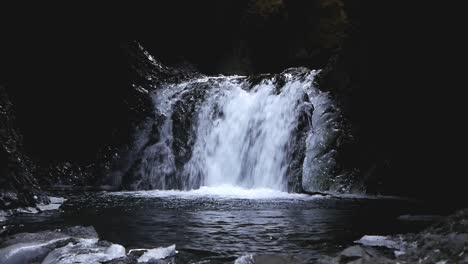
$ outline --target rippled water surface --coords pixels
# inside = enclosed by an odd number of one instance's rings
[[[136,248],[151,248],[175,244],[179,252],[176,259],[177,263],[188,263],[207,260],[211,263],[232,263],[237,257],[247,254],[266,254],[293,255],[305,261],[316,259],[321,253],[334,253],[366,234],[389,234],[419,230],[422,224],[398,221],[396,217],[403,214],[425,212],[417,203],[396,199],[372,199],[360,197],[345,197],[337,198],[283,193],[266,189],[252,190],[221,188],[203,188],[192,192],[169,191],[148,191],[116,193],[93,193],[77,198],[70,197],[59,212],[18,216],[9,220],[9,224],[21,223],[17,231],[28,231],[77,225],[91,225],[95,227],[101,239],[124,245],[127,249]]]

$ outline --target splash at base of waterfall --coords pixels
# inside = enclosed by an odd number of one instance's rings
[[[203,186],[199,189],[187,191],[173,190],[160,190],[142,191],[120,192],[111,193],[111,195],[131,196],[136,197],[158,198],[175,197],[185,199],[212,198],[219,199],[302,199],[300,200],[309,199],[315,199],[322,196],[312,196],[304,194],[290,193],[280,191],[266,188],[248,189],[237,186],[229,185],[219,185],[221,186],[211,187]]]

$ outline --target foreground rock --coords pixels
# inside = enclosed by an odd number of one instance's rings
[[[51,231],[44,231],[36,233],[20,233],[6,238],[0,241],[0,263],[29,263],[41,261],[48,256],[48,254],[57,248],[66,247],[66,246],[81,243],[91,243],[92,241],[97,242],[97,234],[93,228],[79,227],[75,227],[66,229]]]
[[[379,236],[365,236],[356,242],[362,245],[351,246],[340,252],[335,258],[326,258],[322,259],[321,263],[440,263],[468,263],[468,209],[464,209],[427,229],[419,233],[385,237]]]
[[[126,249],[121,245],[100,240],[94,228],[78,226],[50,231],[43,231],[35,233],[21,233],[10,236],[0,240],[0,263],[7,264],[39,263],[48,264],[71,263],[115,263],[171,263],[171,259],[177,252],[174,245],[166,248],[144,249],[130,252],[126,255]]]

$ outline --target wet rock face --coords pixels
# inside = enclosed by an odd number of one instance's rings
[[[194,128],[196,127],[197,117],[197,112],[196,110],[204,100],[209,88],[208,86],[200,85],[182,97],[175,105],[172,117],[174,138],[173,147],[175,156],[176,168],[181,169],[186,162],[190,160],[192,153],[193,146],[195,143],[195,133]]]
[[[132,81],[148,90],[152,90],[162,83],[176,83],[201,75],[192,65],[186,63],[181,64],[176,67],[168,67],[163,64],[152,56],[140,43],[136,41],[122,44],[122,46],[125,51],[128,62],[133,70]]]
[[[306,147],[308,134],[311,127],[311,116],[313,112],[313,107],[308,98],[303,101],[310,103],[305,103],[302,107],[297,127],[293,130],[293,136],[289,144],[292,145],[290,153],[288,153],[290,162],[287,172],[288,178],[288,191],[291,192],[299,193],[303,192],[302,181],[303,174],[302,176],[303,165],[306,154]]]
[[[144,109],[137,119],[132,119],[131,141],[126,150],[117,157],[109,174],[110,178],[106,182],[111,181],[114,186],[132,190],[141,189],[152,189],[161,188],[161,185],[145,178],[144,172],[151,160],[144,160],[142,155],[161,140],[161,129],[164,125],[167,118],[171,118],[174,126],[173,130],[177,135],[174,144],[175,163],[178,168],[189,158],[191,153],[190,148],[193,143],[191,139],[191,131],[184,128],[190,127],[194,114],[194,108],[203,98],[205,90],[201,89],[196,89],[191,93],[184,95],[184,103],[178,103],[174,108],[174,115],[169,116],[155,108],[153,95],[163,86],[170,84],[175,84],[202,75],[189,64],[180,65],[176,68],[163,65],[136,41],[123,45],[127,52],[127,57],[134,74],[134,90],[144,94],[139,101],[144,101]],[[167,172],[167,184],[173,188],[180,188],[180,182],[174,180],[173,172]],[[137,109],[142,105],[138,102],[134,102],[128,107]],[[142,134],[148,134],[145,139],[140,138]]]
[[[182,174],[183,167],[191,157],[196,135],[197,109],[203,101],[210,87],[204,84],[194,85],[194,88],[182,94],[174,104],[170,113],[164,113],[159,110],[155,110],[155,118],[150,121],[147,138],[141,138],[137,139],[145,142],[141,148],[135,147],[133,155],[137,157],[129,169],[124,175],[122,187],[125,189],[135,190],[142,189],[161,189],[165,188],[176,189],[183,189]],[[145,174],[151,174],[151,169],[152,165],[165,167],[163,172],[150,178]],[[164,151],[169,151],[169,153],[155,153],[148,156],[148,152],[161,152],[153,149],[158,149],[157,145],[164,145],[168,144]],[[182,80],[187,77],[182,76],[176,77]],[[171,139],[162,138],[167,135]]]
[[[15,117],[13,111],[13,106],[8,97],[4,88],[0,85],[0,209],[4,209],[13,208],[21,206],[35,206],[34,194],[38,189],[36,181],[32,174],[33,164],[23,152],[23,146],[22,137],[18,131],[15,124]]]

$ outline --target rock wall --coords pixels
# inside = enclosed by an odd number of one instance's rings
[[[16,126],[13,106],[8,97],[4,88],[0,85],[0,209],[9,209],[21,206],[34,206],[38,199],[39,188],[37,182],[32,173],[34,167],[29,157],[24,154],[23,143],[23,139]]]
[[[453,74],[454,67],[449,67],[451,58],[458,58],[459,49],[448,47],[447,39],[440,37],[432,37],[444,35],[437,29],[447,28],[441,25],[433,26],[436,22],[431,15],[422,15],[414,21],[414,9],[410,6],[403,8],[399,3],[390,1],[377,2],[348,0],[343,2],[349,25],[340,47],[331,55],[318,80],[319,87],[333,93],[349,123],[353,140],[342,146],[339,163],[348,168],[356,168],[366,187],[367,192],[423,198],[437,204],[443,204],[449,201],[451,205],[466,204],[457,195],[464,192],[462,186],[463,177],[460,177],[461,163],[459,156],[447,153],[455,153],[459,145],[458,140],[464,137],[457,128],[461,117],[457,117],[461,111],[452,108],[463,104],[456,103],[456,84],[449,84],[451,79],[459,74]],[[423,7],[415,7],[429,10],[432,6],[428,5]]]

